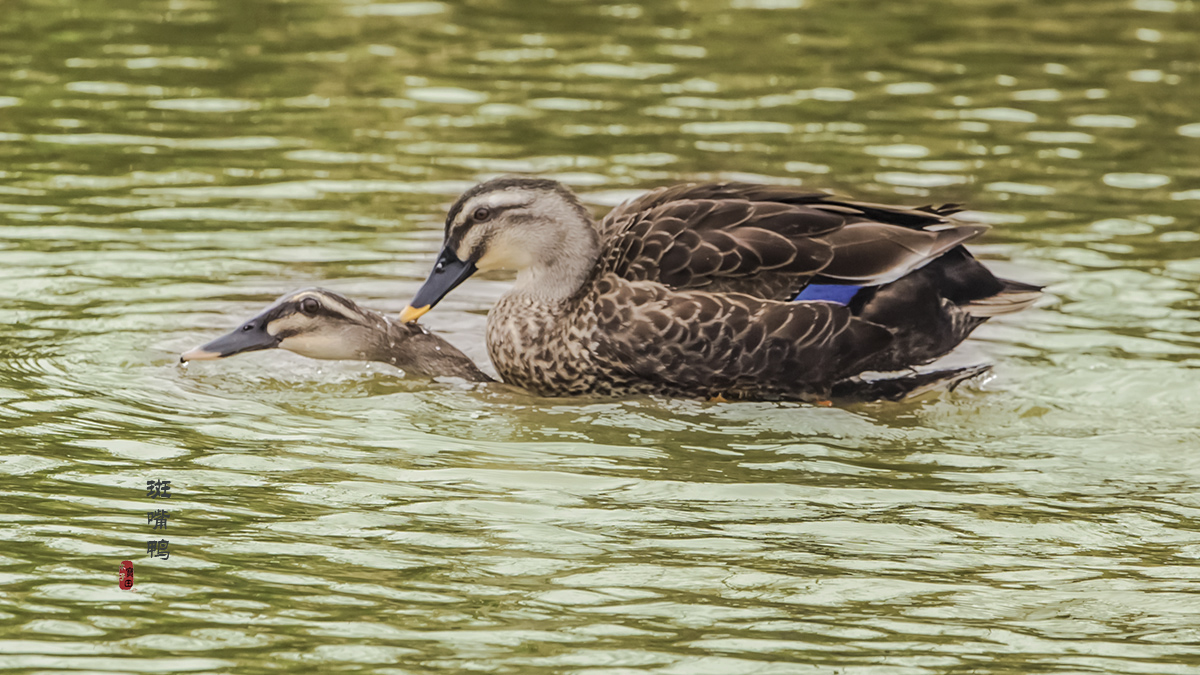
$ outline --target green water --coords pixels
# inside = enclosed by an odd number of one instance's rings
[[[776,674],[1200,673],[1200,161],[1200,4],[1192,0],[1050,1],[697,0],[631,3],[436,2],[9,0],[0,8],[0,670],[16,672]],[[387,312],[402,309],[432,264],[445,206],[473,181],[502,172],[538,173],[568,182],[599,210],[648,187],[698,178],[785,181],[896,203],[966,202],[995,227],[976,251],[1002,274],[1049,286],[1039,308],[987,324],[955,359],[996,364],[994,376],[938,398],[846,409],[668,400],[541,400],[487,387],[403,380],[387,367],[312,361],[277,352],[180,368],[176,354],[224,332],[286,290],[322,284]],[[469,280],[426,321],[482,363],[484,315],[509,282],[500,275]],[[167,530],[147,525],[147,479],[172,480]],[[137,593],[118,590],[115,574],[122,559],[135,561]],[[147,558],[146,540],[168,538],[170,559]]]

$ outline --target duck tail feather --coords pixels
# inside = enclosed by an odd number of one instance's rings
[[[990,226],[977,224],[962,224],[950,228],[931,230],[936,233],[934,248],[930,260],[945,253],[955,247],[979,236],[988,230]]]
[[[965,311],[970,315],[981,318],[986,318],[1019,312],[1033,305],[1042,296],[1042,287],[1006,279],[999,279],[1003,285],[1002,290],[997,294],[984,298],[973,300],[964,305]]]
[[[990,371],[992,366],[984,364],[957,368],[920,372],[909,375],[868,380],[853,378],[843,380],[835,384],[832,389],[832,398],[844,402],[864,402],[884,400],[895,401],[911,398],[933,391],[952,391],[961,383]]]
[[[966,210],[964,205],[960,203],[947,203],[939,205],[929,205],[925,206],[920,209],[940,216],[950,216],[962,212]]]

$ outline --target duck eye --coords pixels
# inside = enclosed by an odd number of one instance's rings
[[[473,214],[473,219],[477,222],[482,222],[487,220],[491,217],[492,213],[490,209],[486,207],[480,207],[475,210]]]
[[[319,308],[319,303],[314,298],[308,297],[310,298],[304,298],[300,303],[299,307],[301,312],[309,316],[314,316],[317,312]]]
[[[254,325],[252,322],[244,325],[242,329],[243,332],[249,331],[254,329]]]

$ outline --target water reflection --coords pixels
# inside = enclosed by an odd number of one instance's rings
[[[0,293],[5,307],[0,332],[0,488],[9,507],[0,531],[0,663],[5,669],[188,672],[309,667],[369,671],[789,672],[926,673],[965,669],[1184,673],[1196,635],[1197,388],[1200,260],[1193,205],[1199,194],[1195,3],[1167,0],[1035,4],[705,0],[598,5],[432,2],[58,3],[41,0],[8,8],[0,32]],[[1043,308],[983,327],[961,360],[996,362],[995,376],[938,399],[843,409],[655,400],[559,401],[494,389],[406,381],[384,366],[309,361],[281,353],[180,369],[176,353],[220,333],[283,291],[320,283],[382,311],[398,311],[419,285],[440,242],[443,206],[480,177],[510,171],[550,174],[575,186],[599,209],[667,181],[732,178],[796,182],[882,201],[966,202],[995,227],[980,251],[990,264],[1051,286]],[[481,364],[483,315],[508,285],[499,277],[474,280],[440,306],[434,325]],[[142,559],[147,472],[176,481],[171,560]],[[139,560],[140,593],[116,590],[112,570],[121,559]]]

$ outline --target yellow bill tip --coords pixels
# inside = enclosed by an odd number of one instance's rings
[[[185,363],[190,361],[205,360],[214,360],[220,358],[220,354],[204,350],[200,348],[195,348],[180,355],[180,362]]]
[[[411,305],[405,307],[400,314],[399,318],[402,323],[409,323],[417,320],[431,309],[431,305],[427,305],[418,308]]]

